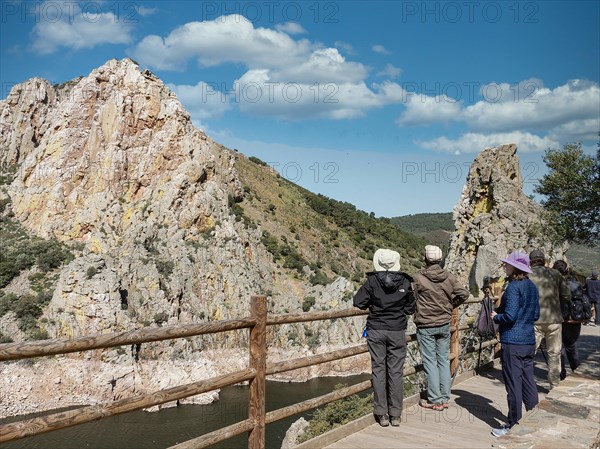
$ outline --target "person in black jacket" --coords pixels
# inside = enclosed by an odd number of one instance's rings
[[[577,342],[581,332],[582,322],[575,320],[569,315],[565,317],[563,313],[564,320],[562,324],[562,336],[561,365],[560,380],[564,380],[567,374],[566,367],[566,361],[567,359],[572,372],[574,372],[580,364]],[[575,277],[571,275],[570,270],[567,264],[564,260],[556,260],[552,268],[560,272],[563,276],[571,293],[572,301],[581,300],[583,296],[583,288],[581,284]]]
[[[367,273],[367,279],[353,298],[354,306],[362,310],[369,309],[366,328],[367,340],[372,363],[372,381],[374,393],[374,415],[381,426],[399,426],[403,399],[403,368],[407,350],[405,335],[407,324],[407,315],[414,314],[415,302],[411,286],[412,278],[407,274],[400,271],[400,256],[398,252],[387,249],[379,249],[374,253],[373,262],[375,271]]]

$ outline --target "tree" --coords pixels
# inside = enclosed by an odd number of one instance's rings
[[[558,237],[569,241],[583,243],[597,243],[600,236],[600,226],[598,217],[600,217],[600,143],[595,157],[584,153],[582,149],[581,143],[565,144],[564,149],[547,149],[543,159],[549,169],[548,173],[541,178],[534,191],[546,197],[542,203],[546,210],[546,219],[550,227]]]

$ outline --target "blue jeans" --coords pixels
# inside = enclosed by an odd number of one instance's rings
[[[416,333],[427,381],[427,396],[430,403],[437,404],[448,403],[450,398],[451,380],[449,356],[450,334],[450,327],[448,323],[444,325],[433,327],[418,327]]]

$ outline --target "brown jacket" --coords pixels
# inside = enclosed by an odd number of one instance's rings
[[[468,290],[459,284],[455,276],[442,268],[438,264],[434,264],[418,272],[414,277],[413,290],[416,301],[416,310],[414,316],[414,322],[417,327],[426,327],[441,326],[450,323],[452,315],[452,308],[467,300],[469,296]]]

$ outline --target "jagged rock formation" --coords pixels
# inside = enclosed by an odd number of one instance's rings
[[[341,277],[328,286],[312,285],[304,279],[284,273],[261,242],[262,230],[236,221],[228,203],[245,195],[234,164],[237,154],[216,143],[192,125],[190,117],[174,94],[149,71],[142,72],[132,60],[111,60],[88,75],[56,87],[37,77],[14,87],[6,99],[0,102],[0,167],[16,170],[13,181],[2,189],[11,199],[3,214],[13,217],[33,234],[75,245],[76,258],[62,269],[49,306],[44,310],[43,326],[50,338],[123,331],[145,326],[218,320],[248,316],[250,296],[270,291],[272,312],[301,312],[303,298],[310,294],[320,306],[352,307],[347,298],[354,288],[351,282]],[[155,389],[151,374],[137,366],[140,359],[166,363],[160,370],[165,383],[173,385],[221,373],[246,360],[247,333],[241,331],[211,336],[145,344],[140,347],[71,355],[68,359],[91,359],[123,374],[114,385],[102,382],[84,388],[91,401],[104,399],[116,390],[123,395]],[[273,330],[275,360],[288,354],[308,351],[303,325],[292,325]],[[319,336],[314,345],[344,345],[360,339],[361,326],[317,323],[312,331]],[[230,348],[232,364],[221,363],[209,349]],[[15,326],[8,313],[0,322],[6,336]],[[174,361],[187,361],[191,370],[168,369]],[[87,366],[70,365],[80,379],[86,378]],[[288,378],[320,374],[319,368],[308,372],[289,374]],[[337,365],[342,373],[351,372],[352,363]],[[37,372],[43,371],[51,363],[41,359]],[[42,391],[29,395],[44,403]],[[68,377],[56,372],[53,378],[61,377],[64,386]],[[4,405],[20,400],[2,397]],[[64,395],[60,406],[72,405]],[[104,366],[97,371],[107,373],[112,369]],[[288,337],[293,330],[295,342]],[[332,367],[320,367],[327,373]]]
[[[446,266],[458,276],[463,285],[469,285],[471,292],[477,295],[482,285],[484,276],[490,276],[497,284],[504,276],[499,259],[516,250],[527,252],[537,248],[543,249],[550,261],[565,257],[566,245],[556,246],[539,234],[541,207],[522,192],[523,183],[515,143],[483,150],[476,158],[471,166],[461,197],[454,209],[453,214],[456,229],[452,237]]]

